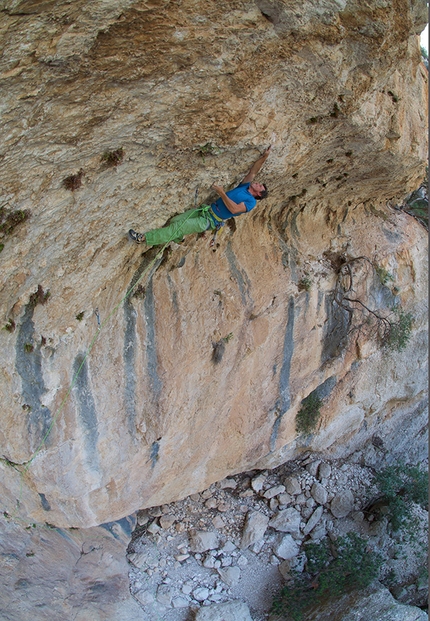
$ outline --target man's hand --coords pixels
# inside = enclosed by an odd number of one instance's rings
[[[248,173],[242,181],[242,183],[252,182],[258,173],[268,157],[271,151],[272,145],[270,145],[253,165]]]
[[[220,195],[220,193],[224,193],[224,189],[223,186],[218,186],[220,185],[213,184],[212,188]]]

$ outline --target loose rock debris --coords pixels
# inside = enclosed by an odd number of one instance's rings
[[[359,464],[317,459],[313,456],[302,461],[290,462],[272,471],[254,471],[235,476],[214,484],[208,489],[171,504],[140,511],[138,515],[138,525],[128,551],[131,593],[140,604],[149,621],[185,621],[204,619],[218,621],[229,612],[228,604],[236,610],[240,620],[263,621],[268,619],[273,600],[292,570],[303,571],[306,559],[303,546],[308,541],[319,541],[326,536],[337,536],[352,531],[368,536],[381,537],[381,526],[373,525],[361,510],[375,492],[372,469]]]

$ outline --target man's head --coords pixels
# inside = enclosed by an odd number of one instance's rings
[[[267,197],[268,193],[267,186],[264,184],[256,182],[252,182],[249,187],[249,191],[256,200],[261,200]]]

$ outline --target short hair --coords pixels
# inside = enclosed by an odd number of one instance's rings
[[[258,196],[255,196],[256,200],[261,200],[267,197],[268,195],[268,190],[266,185],[265,184],[261,184],[264,186],[264,190],[262,190]]]

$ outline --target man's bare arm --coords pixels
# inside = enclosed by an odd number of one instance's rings
[[[269,155],[271,150],[271,144],[263,154],[253,165],[248,173],[241,182],[243,183],[251,183],[262,167]]]
[[[214,185],[213,184],[213,188],[221,198],[228,210],[233,214],[245,213],[247,211],[244,203],[242,202],[238,204],[231,200],[226,194],[222,186]]]

